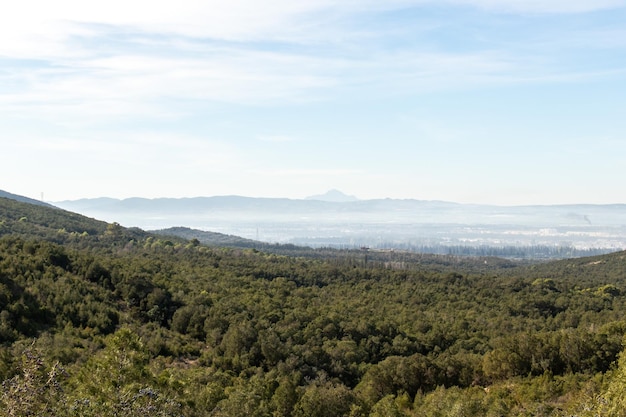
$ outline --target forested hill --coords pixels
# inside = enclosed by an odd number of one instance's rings
[[[209,247],[189,241],[100,222],[60,210],[0,199],[0,380],[4,380],[0,400],[0,416],[257,416],[261,417],[352,416],[621,416],[626,395],[626,363],[616,364],[626,327],[626,289],[623,272],[624,253],[536,266],[532,269],[467,269],[461,264],[449,263],[447,270],[422,263],[414,268],[350,257],[317,258],[288,257],[252,249]]]
[[[269,244],[254,240],[242,238],[237,236],[214,232],[197,230],[186,227],[172,227],[170,228],[157,230],[153,230],[152,233],[168,236],[177,236],[189,240],[196,239],[200,242],[207,245],[214,246],[248,248],[258,248],[265,245],[270,246]]]
[[[6,198],[26,203],[43,206],[52,207],[54,207],[53,206],[49,204],[42,201],[33,199],[19,195],[14,194],[1,190],[0,191],[0,198]]]
[[[545,263],[540,263],[513,270],[513,273],[524,276],[549,278],[561,281],[567,281],[579,286],[590,285],[601,280],[605,280],[626,289],[626,251],[620,251],[611,254],[589,257],[567,259]]]
[[[105,231],[107,226],[105,222],[95,220],[51,206],[42,206],[20,201],[14,198],[0,197],[0,217],[2,224],[0,231],[5,234],[14,233],[36,236],[46,236],[63,229],[67,232],[72,233],[86,233],[90,235],[94,235]]]
[[[76,243],[80,242],[94,244],[101,240],[103,245],[116,244],[138,238],[145,238],[148,234],[138,229],[130,229],[124,228],[115,223],[111,224],[47,205],[38,205],[9,198],[0,197],[0,236],[5,235],[21,236],[27,238],[39,238],[59,243]]]

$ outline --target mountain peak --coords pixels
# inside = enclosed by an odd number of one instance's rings
[[[350,195],[347,195],[336,189],[332,189],[323,194],[306,197],[306,200],[314,200],[332,202],[351,202],[358,201],[358,198]]]

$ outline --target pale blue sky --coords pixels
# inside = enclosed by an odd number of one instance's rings
[[[50,201],[88,197],[182,197],[224,195],[301,198],[335,188],[360,198],[408,198],[494,204],[626,203],[626,0],[389,0],[212,1],[180,0],[175,2],[112,0],[105,2],[23,0],[5,8],[0,18],[0,140],[2,156],[0,189]]]

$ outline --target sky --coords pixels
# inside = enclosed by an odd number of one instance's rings
[[[362,199],[398,198],[506,205],[626,202],[626,0],[266,0],[176,0],[114,0],[91,2],[76,0],[21,0],[4,7],[0,19],[0,190],[51,201],[99,197],[185,197],[226,195],[301,198],[335,189]]]

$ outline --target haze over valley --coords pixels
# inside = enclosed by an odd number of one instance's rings
[[[362,200],[334,190],[327,193],[304,199],[256,198],[236,196],[201,197],[180,199],[165,198],[153,199],[132,198],[123,200],[104,198],[55,202],[59,207],[103,220],[120,222],[124,226],[153,230],[182,226],[205,231],[218,232],[271,243],[286,243],[319,247],[402,249],[423,252],[441,252],[458,251],[462,248],[492,248],[544,246],[548,248],[568,248],[598,252],[616,251],[626,247],[626,205],[584,205],[503,206],[460,204],[454,202],[389,199]],[[573,252],[562,252],[564,257]]]

